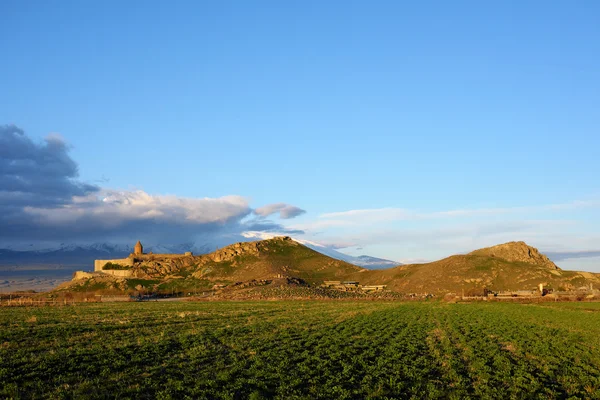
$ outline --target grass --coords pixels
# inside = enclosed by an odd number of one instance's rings
[[[0,308],[0,398],[224,398],[277,398],[281,399],[348,398],[470,398],[505,399],[600,398],[600,303],[547,303],[543,305],[414,303],[351,301],[279,301],[275,302],[236,302],[91,304],[58,308]]]
[[[156,286],[156,291],[163,293],[168,293],[172,292],[185,294],[188,293],[196,293],[210,290],[214,286],[213,282],[205,280],[190,278],[186,279],[173,279],[169,281],[163,282]]]
[[[145,289],[149,289],[155,285],[160,283],[160,280],[142,279],[132,278],[130,278],[126,280],[128,290],[129,289],[135,289],[139,286],[141,286]]]
[[[102,291],[106,290],[108,286],[106,282],[96,282],[88,280],[85,280],[84,282],[79,285],[75,286],[71,288],[71,291],[76,292],[89,292]]]
[[[211,261],[202,266],[201,270],[203,276],[226,276],[231,274],[235,272],[235,268],[232,261],[227,261],[217,262]]]

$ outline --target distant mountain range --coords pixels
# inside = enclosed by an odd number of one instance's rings
[[[67,270],[84,269],[91,269],[95,259],[109,259],[126,257],[134,250],[132,245],[104,243],[95,243],[90,245],[72,244],[65,244],[59,247],[39,250],[24,250],[0,249],[0,266],[3,270],[34,266],[41,267],[63,268]],[[332,258],[340,260],[369,269],[387,269],[401,264],[399,262],[363,255],[356,257],[345,254],[330,248],[313,243],[303,243],[308,247]],[[175,245],[152,245],[144,247],[144,251],[157,254],[170,253],[183,253],[191,250],[194,254],[206,254],[216,250],[218,246],[211,244],[198,245],[193,243],[183,243]]]
[[[367,255],[355,256],[348,255],[331,248],[313,243],[298,241],[302,244],[320,253],[335,259],[341,260],[368,269],[388,269],[402,264],[396,261],[389,260],[370,256]]]

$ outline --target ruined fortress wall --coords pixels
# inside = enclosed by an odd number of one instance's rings
[[[82,271],[75,271],[73,275],[72,281],[73,280],[88,279],[94,277],[94,275],[95,274]]]
[[[130,270],[103,270],[102,272],[106,274],[109,274],[113,276],[120,277],[128,277],[132,276],[132,271]]]
[[[101,272],[108,272],[108,270],[104,270],[102,269],[104,265],[110,262],[111,263],[120,265],[125,266],[133,266],[133,260],[129,258],[126,258],[122,259],[100,260],[95,260],[94,263],[94,271]]]
[[[182,258],[184,257],[188,257],[187,255],[183,254],[143,254],[141,255],[135,255],[134,257],[136,261],[143,261],[162,260],[169,259],[169,260]]]

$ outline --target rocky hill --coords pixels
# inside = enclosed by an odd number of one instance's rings
[[[101,273],[91,274],[64,285],[61,289],[90,290],[95,287],[119,290],[130,289],[140,285],[150,290],[169,290],[186,291],[209,290],[215,288],[245,288],[249,286],[294,283],[318,286],[326,280],[352,280],[368,285],[388,285],[389,290],[404,293],[437,293],[481,291],[485,288],[493,290],[519,290],[536,288],[540,283],[558,290],[573,289],[589,284],[600,285],[600,275],[585,272],[563,271],[537,250],[521,242],[513,242],[474,251],[468,254],[452,256],[432,263],[399,266],[383,270],[369,270],[326,256],[303,245],[288,237],[279,237],[267,240],[237,243],[205,255],[185,257],[173,260],[166,259],[145,260],[132,266],[132,279],[108,277]]]
[[[48,290],[69,279],[76,270],[85,270],[94,264],[95,259],[122,259],[127,257],[133,250],[132,244],[100,242],[91,244],[75,243],[63,243],[56,247],[48,248],[37,248],[26,246],[20,249],[6,249],[0,248],[0,278],[0,290],[6,291],[13,290]],[[331,248],[317,243],[300,241],[300,243],[326,256],[351,264],[369,269],[382,269],[394,267],[401,263],[393,261],[367,256],[351,256],[337,251]],[[220,240],[212,240],[203,242],[171,244],[150,244],[144,247],[147,253],[152,252],[156,254],[180,254],[190,251],[197,255],[208,254],[231,243]],[[148,275],[161,276],[181,268],[185,260],[179,262],[171,263],[152,262],[143,266]],[[241,235],[239,240],[245,240]]]
[[[512,262],[525,263],[544,267],[555,270],[560,270],[548,257],[541,253],[535,248],[527,245],[525,242],[520,241],[518,242],[511,242],[477,250],[470,253],[470,255],[497,258]]]
[[[121,290],[130,286],[127,281],[137,282],[161,290],[172,290],[210,289],[215,286],[227,286],[254,281],[269,282],[282,279],[287,282],[288,277],[293,283],[297,279],[308,284],[319,285],[325,280],[342,280],[347,277],[367,270],[340,260],[330,258],[299,243],[288,237],[278,237],[271,239],[253,242],[242,242],[227,246],[212,253],[204,255],[184,257],[176,259],[154,259],[136,263],[131,269],[132,276],[129,280],[125,278],[107,277],[103,272],[77,276],[73,281],[61,286],[59,290],[70,289],[87,290],[91,287],[103,287]]]
[[[562,270],[536,249],[522,242],[511,242],[474,251],[465,255],[456,255],[437,261],[423,264],[405,265],[384,271],[374,271],[363,279],[366,283],[380,283],[387,284],[393,290],[404,292],[421,293],[470,292],[478,292],[485,288],[496,291],[509,290],[530,290],[542,283],[546,286],[559,290],[570,290],[591,284],[600,285],[600,274]]]

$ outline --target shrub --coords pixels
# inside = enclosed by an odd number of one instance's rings
[[[108,262],[101,268],[104,270],[129,270],[131,267],[113,263],[109,262]]]

